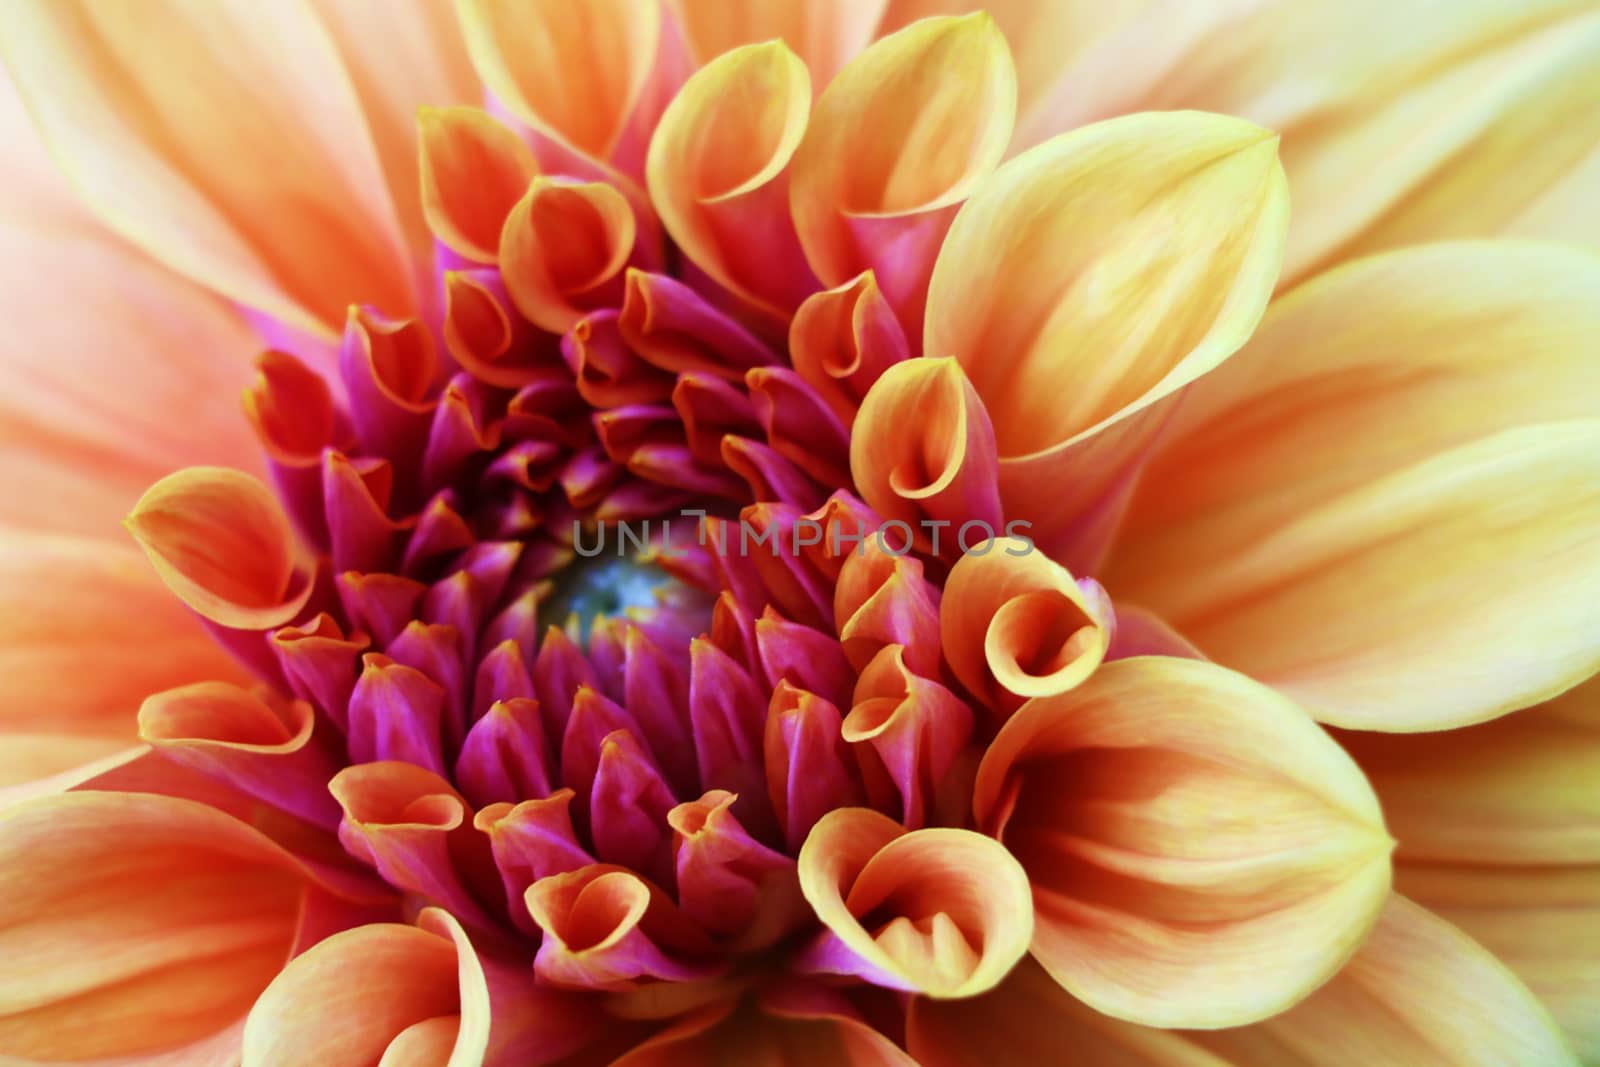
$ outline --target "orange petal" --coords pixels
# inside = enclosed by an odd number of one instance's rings
[[[519,310],[538,326],[553,333],[565,333],[591,309],[621,296],[621,272],[632,253],[636,232],[634,215],[625,198],[611,185],[537,176],[513,208],[500,235],[499,258],[507,289]]]
[[[864,398],[851,435],[850,454],[851,472],[865,502],[887,519],[911,524],[919,542],[928,535],[924,519],[955,527],[947,532],[945,555],[954,554],[956,536],[978,543],[1000,532],[1001,518],[994,428],[978,394],[954,358],[906,360],[887,369]],[[986,532],[960,533],[960,526],[969,522],[985,525]]]
[[[288,963],[250,1010],[244,1033],[243,1063],[249,1067],[286,1067],[314,1062],[335,1065],[377,1062],[391,1041],[413,1024],[440,1017],[458,1017],[461,1010],[456,949],[448,939],[420,929],[394,924],[371,924],[335,934]]]
[[[946,660],[959,680],[998,714],[1007,715],[1025,698],[1058,695],[1082,683],[1100,665],[1110,645],[1114,620],[1111,604],[1096,582],[1076,580],[1072,574],[1024,541],[1002,537],[985,551],[964,553],[949,574],[940,606],[941,639]]]
[[[87,539],[54,538],[5,530],[0,533],[0,671],[6,679],[6,697],[0,704],[0,783],[8,785],[52,774],[135,743],[137,705],[149,692],[207,678],[239,678],[240,669],[147,568],[134,548]]]
[[[779,39],[797,54],[814,76],[819,90],[852,57],[871,41],[887,0],[822,0],[804,4],[778,0],[670,0],[696,57],[703,65],[740,45]]]
[[[659,4],[611,0],[574,4],[561,0],[534,0],[528,3],[507,3],[502,0],[459,0],[457,11],[472,60],[487,87],[520,118],[542,133],[593,158],[604,159],[619,138],[648,79],[662,32]]]
[[[1216,367],[1247,339],[1264,309],[1276,279],[1287,217],[1285,182],[1270,132],[1235,119],[1192,113],[1129,115],[1067,133],[1005,164],[973,193],[949,231],[931,281],[924,348],[928,354],[958,358],[996,425],[1007,515],[1034,520],[1037,540],[1053,548],[1054,535],[1103,499],[1139,460],[1182,388]],[[1038,484],[1062,487],[1040,499]]]
[[[1532,429],[1530,424],[1590,417],[1600,393],[1593,352],[1600,341],[1600,260],[1577,250],[1506,243],[1425,246],[1356,262],[1314,279],[1274,306],[1250,344],[1192,391],[1173,435],[1147,469],[1103,578],[1109,587],[1158,611],[1210,656],[1284,688],[1329,722],[1374,729],[1435,729],[1483,719],[1551,695],[1599,667],[1590,586],[1596,555],[1579,547],[1592,530],[1582,438]],[[1496,597],[1476,596],[1491,558]],[[1314,556],[1332,567],[1323,579],[1312,578]]]
[[[1146,657],[1105,663],[1086,683],[1063,695],[1029,701],[1004,726],[980,765],[974,798],[977,823],[1003,840],[1028,871],[1037,915],[1032,953],[1068,991],[1106,1014],[1155,1026],[1233,1027],[1283,1011],[1326,980],[1354,953],[1374,922],[1390,885],[1389,847],[1375,797],[1353,762],[1319,727],[1286,699],[1240,675],[1200,661]]]
[[[982,835],[961,829],[935,828],[906,831],[897,822],[867,808],[835,810],[817,823],[799,852],[798,868],[802,892],[831,933],[805,954],[802,966],[828,973],[861,974],[878,983],[935,997],[966,997],[991,989],[1026,952],[1033,925],[1028,877],[1002,845]]]
[[[273,493],[251,476],[230,469],[201,467],[185,470],[163,479],[145,493],[125,522],[168,588],[199,615],[228,628],[262,630],[287,622],[302,609],[312,591],[309,581],[295,579],[295,540],[285,514]]]
[[[817,286],[804,260],[789,214],[789,163],[806,130],[811,94],[806,65],[779,40],[739,48],[715,59],[691,76],[664,112],[651,141],[645,166],[650,196],[667,230],[692,260],[721,285],[774,314],[788,314]]]
[[[851,61],[819,96],[811,124],[795,157],[791,197],[794,220],[807,257],[825,285],[837,286],[870,267],[913,340],[920,334],[922,309],[935,256],[957,207],[1000,160],[1010,136],[1016,103],[1015,75],[1004,38],[990,17],[982,13],[960,18],[928,18],[879,41]]]
[[[156,1051],[202,1039],[227,1028],[241,1017],[292,953],[304,898],[310,885],[305,868],[250,826],[199,803],[146,794],[86,792],[52,796],[13,805],[0,814],[0,890],[6,903],[0,947],[8,963],[0,980],[0,1057],[46,1060],[83,1060]]]
[[[878,287],[874,274],[869,270],[841,285],[812,295],[795,311],[789,334],[790,358],[795,369],[848,427],[869,389],[889,366],[911,356],[904,331]]]
[[[53,154],[103,221],[181,274],[302,329],[333,333],[351,302],[372,303],[402,315],[415,301],[407,249],[355,90],[328,35],[309,7],[291,6],[262,11],[249,4],[217,3],[154,22],[132,9],[88,3],[18,4],[0,34],[0,49]]]
[[[431,231],[448,247],[475,262],[496,263],[502,225],[538,170],[530,149],[512,130],[480,109],[471,107],[424,108],[417,115],[422,205]]]

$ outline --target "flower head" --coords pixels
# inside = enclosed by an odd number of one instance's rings
[[[1328,16],[1266,10],[1195,28],[1194,60],[1165,74],[1112,70],[1148,17],[1079,28],[1062,4],[994,17],[886,5],[460,1],[453,20],[428,7],[402,32],[361,6],[194,11],[152,57],[136,14],[98,4],[21,6],[0,47],[46,140],[104,224],[229,301],[259,340],[242,412],[263,464],[183,441],[124,519],[148,571],[87,540],[41,543],[40,568],[71,574],[71,601],[159,584],[228,656],[184,645],[133,667],[138,747],[21,788],[0,814],[0,944],[29,981],[0,984],[0,1054],[38,1061],[601,1064],[793,1062],[871,1064],[1106,1062],[1329,1062],[1332,1031],[1390,1061],[1567,1063],[1572,1052],[1534,993],[1466,935],[1409,896],[1467,923],[1482,871],[1568,864],[1575,888],[1594,872],[1593,834],[1552,825],[1570,786],[1502,812],[1522,773],[1483,755],[1498,745],[1544,768],[1556,719],[1592,749],[1600,432],[1592,408],[1600,265],[1587,250],[1487,241],[1387,249],[1462,231],[1438,220],[1524,114],[1506,95],[1574,61],[1544,23],[1488,12],[1464,35],[1425,25],[1348,100],[1344,68],[1313,106],[1273,41]],[[1484,864],[1452,821],[1474,810],[1461,778],[1504,825]],[[1519,969],[1580,1042],[1594,1034],[1535,959]],[[101,748],[47,745],[24,777],[104,754],[117,729],[83,729]],[[75,654],[127,641],[61,612]],[[1405,143],[1381,191],[1354,179],[1389,140]],[[1469,119],[1442,104],[1476,77],[1493,89]],[[1537,150],[1553,203],[1572,153]],[[204,336],[236,337],[235,317],[205,298]],[[127,151],[137,181],[109,182],[104,152]],[[1260,84],[1218,72],[1252,47]],[[1468,1002],[1495,1007],[1451,1034],[1442,1021]],[[1496,178],[1493,215],[1529,207]],[[1442,769],[1417,770],[1434,730]],[[1416,126],[1452,148],[1404,141]]]

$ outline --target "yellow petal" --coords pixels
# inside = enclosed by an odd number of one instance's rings
[[[1345,1067],[1359,1063],[1429,1067],[1561,1067],[1577,1063],[1549,1019],[1530,995],[1494,958],[1450,925],[1401,897],[1392,897],[1370,939],[1340,974],[1290,1011],[1260,1023],[1229,1030],[1189,1032],[1143,1027],[1100,1015],[1055,986],[1041,968],[1026,962],[1000,987],[987,996],[959,1002],[915,1001],[908,1017],[908,1047],[923,1067],[1027,1067],[1048,1063],[1086,1063],[1134,1067]]]
[[[871,41],[887,0],[819,0],[809,3],[795,3],[790,0],[670,0],[695,56],[703,65],[740,45],[779,39],[792,49],[816,78],[818,88],[825,85],[844,64]]]
[[[964,366],[996,426],[1007,515],[1035,521],[1035,539],[1055,549],[1055,535],[1095,505],[1135,464],[1182,388],[1220,364],[1250,336],[1275,283],[1287,214],[1285,186],[1271,133],[1244,122],[1211,114],[1138,114],[1075,130],[1012,160],[981,185],[962,209],[941,248],[929,293],[924,349],[931,355],[954,355]],[[1046,481],[1056,488],[1042,499],[1035,488]]]
[[[1084,682],[1104,659],[1112,636],[1113,610],[1103,591],[1093,583],[1080,584],[1070,572],[1025,542],[1004,537],[985,552],[965,552],[950,572],[940,604],[941,643],[951,670],[964,685],[999,714],[1009,714],[1026,698],[1058,695]]]
[[[1600,669],[1600,556],[1593,550],[1600,521],[1600,419],[1534,425],[1503,431],[1438,453],[1312,504],[1280,526],[1201,560],[1169,594],[1149,598],[1154,583],[1126,582],[1113,567],[1106,578],[1110,587],[1153,605],[1208,656],[1282,689],[1327,722],[1366,729],[1427,730],[1482,721],[1556,694]]]
[[[779,40],[742,47],[720,56],[690,77],[662,115],[650,144],[645,168],[649,192],[668,232],[696,264],[727,289],[775,313],[790,313],[816,285],[804,261],[788,211],[789,163],[806,130],[812,88],[805,64]]]
[[[1153,1026],[1235,1026],[1283,1011],[1321,984],[1351,956],[1371,928],[1389,888],[1388,841],[1373,793],[1350,758],[1292,703],[1242,676],[1200,661],[1145,657],[1104,664],[1086,683],[1063,695],[1029,701],[1006,723],[981,763],[973,800],[978,825],[1004,841],[1033,881],[1036,916],[1032,953],[1067,990],[1104,1013]]]
[[[266,629],[288,621],[302,608],[310,595],[311,583],[295,577],[295,539],[279,501],[268,488],[251,476],[224,468],[194,468],[169,476],[148,490],[125,522],[170,590],[200,615],[228,628]]]
[[[577,182],[540,175],[534,178],[507,218],[500,236],[499,259],[507,290],[520,311],[539,327],[554,333],[564,333],[590,309],[621,296],[621,272],[633,250],[636,231],[635,217],[626,199],[612,185],[602,182]]]
[[[651,72],[661,31],[660,5],[620,0],[509,2],[505,0],[457,0],[456,8],[472,60],[487,87],[521,119],[547,135],[591,157],[604,160],[620,136]]]
[[[851,808],[832,811],[815,825],[797,857],[801,891],[832,935],[807,956],[809,966],[824,972],[869,974],[878,982],[935,997],[965,997],[992,989],[1027,951],[1033,918],[1027,876],[1001,844],[971,831],[939,827],[906,832],[897,822],[869,809]]]
[[[1133,110],[1198,108],[1242,116],[1280,132],[1296,210],[1283,274],[1294,279],[1338,259],[1411,242],[1512,231],[1571,240],[1574,228],[1592,238],[1596,233],[1582,185],[1593,178],[1600,119],[1600,16],[1590,4],[1571,0],[1465,1],[1444,7],[1332,1],[1301,4],[1148,5],[1080,54],[1020,137],[1024,145],[1089,121]]]
[[[308,6],[193,2],[158,19],[132,5],[44,2],[14,4],[0,32],[0,50],[52,152],[103,222],[181,274],[297,326],[332,334],[352,302],[380,305],[393,314],[409,314],[415,302],[408,252],[357,96],[332,41]]]
[[[432,232],[455,252],[481,263],[496,263],[502,226],[514,205],[522,198],[537,168],[530,149],[513,131],[480,109],[471,107],[429,108],[420,109],[417,119],[422,207]]]
[[[1004,37],[986,14],[926,19],[879,41],[849,63],[819,97],[809,129],[795,157],[791,196],[793,215],[806,256],[825,285],[837,286],[872,267],[888,301],[903,315],[921,310],[934,257],[954,209],[997,164],[1010,136],[1016,101],[1015,77]],[[920,313],[904,319],[909,333],[920,329]]]

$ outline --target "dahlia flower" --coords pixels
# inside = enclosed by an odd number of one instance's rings
[[[1587,1],[1110,3],[1005,0],[990,14],[940,0],[550,0],[183,2],[10,0],[0,12],[6,138],[0,610],[0,1061],[10,1064],[485,1065],[1558,1065],[1600,1058],[1600,257],[1600,11]]]

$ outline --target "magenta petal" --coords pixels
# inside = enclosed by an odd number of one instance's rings
[[[858,805],[864,798],[864,790],[841,734],[842,717],[836,705],[817,695],[780,681],[773,691],[764,738],[764,749],[770,797],[790,850],[798,850],[813,826],[824,814],[837,808]]]
[[[672,878],[671,841],[665,816],[677,802],[652,758],[628,730],[619,730],[607,736],[602,743],[590,801],[591,835],[599,859],[640,871],[659,883],[670,887]]]
[[[573,790],[564,788],[538,799],[527,800],[517,804],[499,803],[485,807],[475,818],[475,827],[488,835],[495,864],[500,874],[513,920],[526,932],[534,933],[538,930],[525,906],[524,897],[529,886],[545,877],[578,869],[594,863],[594,857],[579,843],[570,812]]]
[[[330,449],[323,456],[324,506],[329,528],[332,558],[336,571],[382,572],[392,570],[399,558],[399,549],[403,525],[389,518],[386,512],[393,473],[386,460],[352,460]]]
[[[678,805],[667,815],[677,839],[676,860],[677,896],[685,913],[714,935],[729,937],[753,932],[759,944],[782,935],[807,909],[800,897],[794,859],[764,845],[749,834],[732,811],[738,797],[724,790],[712,790],[696,801]]]
[[[416,615],[417,608],[427,590],[426,586],[414,580],[387,573],[366,574],[352,571],[339,574],[335,580],[341,605],[355,627],[371,635],[373,643],[381,647],[387,646]]]
[[[493,704],[485,715],[476,722],[468,733],[455,769],[456,779],[464,795],[478,806],[501,802],[514,802],[523,798],[544,796],[550,792],[548,757],[544,747],[538,702],[532,699],[510,698]]]
[[[750,367],[776,364],[779,358],[748,331],[680,281],[662,275],[630,270],[619,325],[622,337],[644,360],[668,372],[699,371],[739,382]]]
[[[424,674],[376,652],[363,656],[364,670],[355,685],[349,704],[348,745],[351,761],[358,763],[403,761],[442,775],[445,771],[441,740],[441,718],[446,695],[444,689]]]
[[[774,686],[785,680],[796,687],[819,695],[836,706],[849,706],[856,675],[836,640],[817,630],[789,621],[768,610],[756,623],[756,634],[761,664],[768,683]]]
[[[441,737],[445,752],[452,753],[458,751],[466,732],[466,679],[463,675],[463,659],[459,632],[451,625],[413,621],[385,648],[385,653],[396,662],[420,672],[443,688],[444,700],[440,714]]]
[[[333,617],[323,612],[304,626],[280,628],[271,635],[270,644],[295,695],[310,702],[341,729],[345,729],[348,702],[357,674],[357,657],[371,644],[365,635],[357,632],[345,637]]]
[[[809,476],[825,486],[851,485],[849,429],[797,372],[784,366],[752,369],[746,377],[754,404],[769,443],[777,453],[794,463]]]

